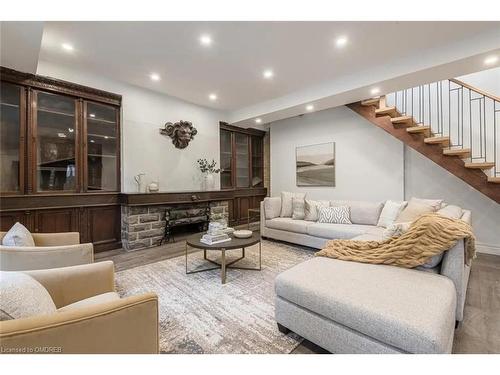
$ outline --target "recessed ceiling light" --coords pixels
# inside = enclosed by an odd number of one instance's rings
[[[372,95],[376,95],[380,93],[380,89],[377,87],[373,88],[372,88],[370,92],[371,92]]]
[[[306,106],[306,110],[309,111],[313,111],[314,109],[314,105],[310,104]]]
[[[153,81],[159,81],[161,78],[159,74],[155,73],[151,73],[150,75],[150,79]]]
[[[263,76],[265,79],[269,79],[273,78],[274,74],[274,72],[270,69],[268,69],[263,72]]]
[[[90,113],[89,116],[89,117],[94,118],[95,118],[95,114],[94,113]]]
[[[109,137],[108,136],[104,136],[104,139],[108,139]]]
[[[210,95],[209,93],[209,99],[212,101],[216,101],[217,99],[217,95],[215,93],[211,93]]]
[[[263,121],[262,120],[261,118],[257,118],[256,120],[255,118],[255,122],[259,124]]]
[[[498,56],[493,55],[495,56],[490,56],[485,59],[484,62],[487,65],[492,65],[498,62]]]
[[[200,44],[204,46],[210,46],[212,43],[212,39],[210,35],[204,34],[205,35],[201,35],[199,39]]]
[[[335,42],[337,47],[343,47],[347,44],[348,40],[347,37],[343,36],[339,37],[338,37]]]
[[[67,43],[62,43],[61,46],[64,50],[69,51],[69,52],[74,50],[74,48],[71,44]]]

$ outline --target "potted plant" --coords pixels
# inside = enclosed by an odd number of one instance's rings
[[[197,160],[200,171],[204,174],[204,190],[215,190],[215,183],[214,174],[219,173],[221,168],[217,168],[217,163],[212,158],[212,162],[208,162],[208,160],[204,158],[205,159],[199,159]]]

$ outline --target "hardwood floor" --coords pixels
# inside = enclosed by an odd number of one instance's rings
[[[500,256],[479,254],[472,264],[465,309],[465,318],[455,333],[453,353],[500,353]],[[96,254],[96,261],[111,260],[115,263],[115,269],[119,271],[183,255],[185,250],[185,236],[176,237],[176,242],[153,248],[129,252],[118,250],[107,251]],[[323,354],[327,351],[306,340],[295,349],[291,354]]]

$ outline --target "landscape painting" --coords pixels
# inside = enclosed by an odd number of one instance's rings
[[[335,142],[330,143],[316,144],[317,145],[300,146],[296,148],[296,180],[297,186],[322,186],[335,187]]]

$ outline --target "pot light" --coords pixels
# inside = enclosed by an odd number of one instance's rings
[[[210,46],[212,43],[212,39],[210,35],[204,34],[205,35],[201,35],[199,39],[200,44],[204,46]]]
[[[153,81],[159,81],[161,78],[159,74],[155,73],[151,73],[150,75],[150,79]]]
[[[69,52],[73,51],[74,49],[74,48],[71,44],[67,43],[62,43],[61,46],[63,49]]]
[[[371,92],[372,95],[376,95],[380,93],[380,89],[377,87],[373,88],[372,88],[370,92]]]
[[[484,62],[487,65],[492,65],[498,62],[498,56],[493,55],[495,56],[490,56],[485,59]]]
[[[309,111],[313,111],[314,109],[314,105],[310,104],[306,106],[306,110]]]
[[[90,141],[91,143],[95,143],[95,142],[92,138]]]
[[[217,99],[217,95],[215,93],[211,93],[210,95],[209,93],[209,99],[212,101],[216,101]]]
[[[109,137],[108,136],[104,136],[104,139],[108,139]]]
[[[335,42],[337,47],[342,48],[340,47],[344,47],[347,43],[348,41],[347,37],[343,36],[342,36],[338,38],[337,38]]]
[[[261,118],[257,118],[256,120],[255,118],[255,122],[258,124],[259,124],[263,121],[262,120]]]
[[[268,69],[263,72],[263,76],[265,79],[269,79],[273,78],[274,74],[274,72],[270,69]]]

